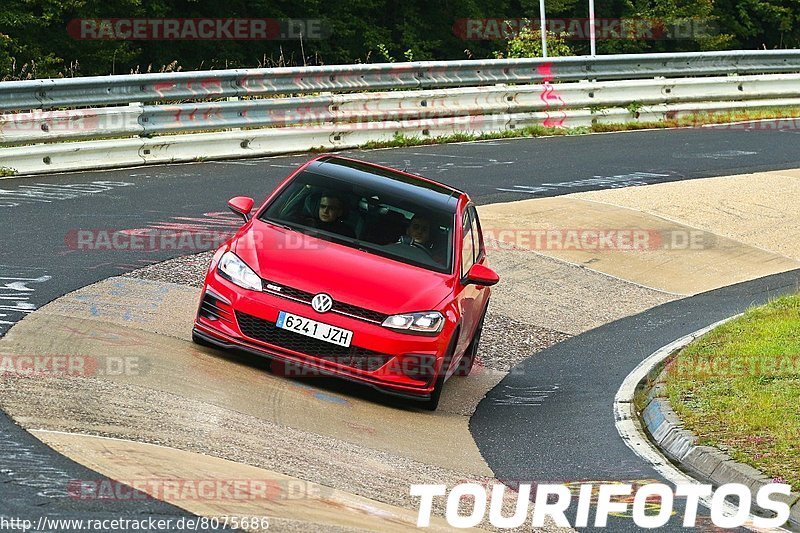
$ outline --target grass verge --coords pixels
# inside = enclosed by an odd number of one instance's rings
[[[576,135],[590,133],[592,129],[588,127],[566,128],[558,128],[539,126],[530,126],[524,128],[494,132],[488,132],[480,134],[456,133],[450,135],[434,137],[422,137],[410,136],[400,133],[395,134],[391,140],[385,141],[370,141],[359,147],[363,149],[388,148],[438,144],[469,141],[526,137]]]
[[[698,436],[699,444],[718,447],[730,455],[734,460],[751,465],[776,480],[791,484],[794,490],[800,490],[800,294],[778,298],[762,307],[751,309],[741,317],[720,326],[684,348],[670,363],[665,374],[666,391],[672,406],[687,428]]]
[[[441,136],[412,136],[397,132],[392,139],[382,141],[369,141],[357,147],[363,149],[406,147],[483,140],[552,136],[564,136],[648,129],[663,129],[732,123],[746,121],[777,119],[793,120],[800,119],[800,106],[793,107],[733,110],[722,112],[699,112],[656,121],[642,121],[634,120],[618,123],[595,123],[590,126],[568,127],[553,127],[534,125],[501,131],[480,133],[457,133]],[[216,128],[143,135],[141,137],[155,139],[179,135],[222,132],[234,131],[229,128]],[[307,150],[312,153],[320,153],[337,151],[341,148],[319,146]],[[99,138],[77,138],[52,141],[56,143],[80,142],[91,140],[102,140]],[[0,148],[15,146],[20,147],[37,143],[32,142],[14,143],[5,145],[0,141]],[[331,126],[327,123],[320,122],[296,125],[297,127]],[[113,135],[101,138],[105,140],[134,138],[127,135]],[[261,131],[271,129],[267,127],[239,128],[243,131]],[[639,107],[631,105],[632,120]],[[601,113],[604,108],[597,108],[597,112]],[[777,123],[772,128],[781,125]]]
[[[719,112],[700,112],[657,121],[632,121],[620,123],[596,123],[590,126],[568,128],[560,127],[548,127],[536,125],[517,129],[477,134],[463,133],[434,137],[426,137],[408,136],[398,132],[390,141],[371,141],[359,147],[365,149],[405,147],[481,140],[562,135],[574,135],[647,129],[662,129],[731,123],[735,122],[772,119],[793,119],[800,118],[800,107],[747,109]],[[326,151],[329,149],[319,149],[316,151]]]

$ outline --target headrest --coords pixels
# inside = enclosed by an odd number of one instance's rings
[[[308,195],[304,201],[303,212],[304,216],[311,217],[316,217],[319,209],[319,205],[321,198],[321,192],[315,192]]]

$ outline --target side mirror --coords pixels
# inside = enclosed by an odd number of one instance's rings
[[[475,263],[470,269],[465,280],[467,284],[473,284],[481,286],[492,286],[499,282],[499,275],[491,269],[481,264]]]
[[[235,197],[229,200],[227,204],[230,210],[243,217],[244,221],[247,222],[250,218],[250,213],[252,210],[254,203],[253,198],[240,196],[239,197]]]

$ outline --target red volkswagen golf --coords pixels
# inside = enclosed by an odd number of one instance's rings
[[[325,155],[309,162],[292,173],[251,217],[254,201],[241,196],[229,201],[229,207],[245,219],[243,227],[215,253],[207,274],[192,336],[198,344],[240,349],[283,362],[288,373],[332,375],[370,385],[386,393],[421,401],[423,407],[436,410],[444,383],[452,374],[469,375],[475,359],[492,284],[498,283],[498,276],[488,266],[477,212],[466,193],[418,176],[343,157]]]

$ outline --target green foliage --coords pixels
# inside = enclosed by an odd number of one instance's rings
[[[793,48],[800,47],[800,3],[796,0],[716,0],[713,11],[725,33],[730,35],[730,45],[735,47],[754,48]]]
[[[390,53],[387,48],[383,43],[379,43],[377,47],[378,54],[387,62],[391,63],[396,62],[394,58]]]
[[[627,110],[633,115],[635,115],[643,106],[642,102],[634,101],[630,103],[629,103],[627,107]]]
[[[393,63],[396,61],[394,57],[383,43],[379,43],[376,47],[378,56],[381,60],[389,63]],[[414,54],[412,50],[413,49],[409,49],[403,52],[404,57],[408,62],[414,61]]]
[[[341,64],[358,62],[478,59],[493,57],[539,57],[542,51],[536,26],[507,41],[494,40],[466,40],[453,28],[457,20],[538,17],[538,0],[450,0],[446,2],[370,0],[355,0],[333,4],[316,0],[293,2],[286,0],[48,0],[4,0],[0,15],[0,79],[19,79],[70,76],[285,65]],[[598,19],[655,19],[666,22],[692,19],[708,29],[695,35],[672,37],[635,36],[631,38],[598,40],[598,53],[662,52],[740,48],[800,47],[800,0],[610,0],[597,4]],[[318,20],[326,36],[261,41],[162,41],[76,40],[67,32],[68,23],[79,18],[234,18],[309,19]],[[548,35],[548,56],[588,54],[589,45],[583,36]],[[586,19],[585,0],[547,0],[548,18]]]
[[[520,30],[518,34],[511,39],[507,41],[505,52],[495,52],[495,58],[528,58],[543,57],[543,52],[541,38],[542,34],[540,30],[533,29],[530,25],[526,25]],[[568,56],[574,55],[574,53],[562,35],[551,32],[546,32],[547,57]]]

